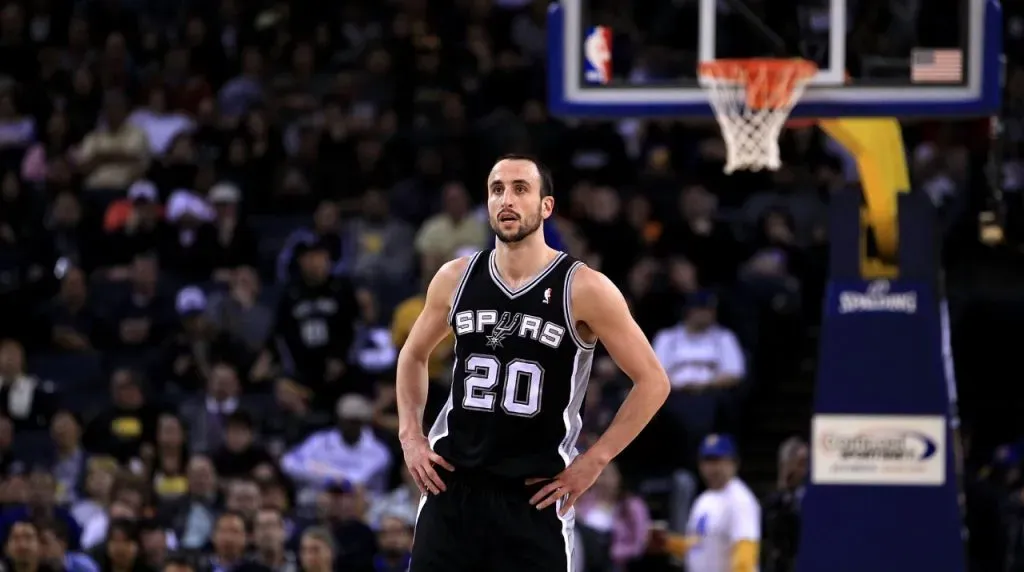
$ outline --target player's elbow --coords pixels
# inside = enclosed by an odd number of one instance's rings
[[[429,356],[429,352],[421,349],[416,344],[406,343],[399,352],[398,359],[396,364],[397,368],[400,372],[413,370],[427,367]],[[399,379],[407,376],[399,375]]]
[[[666,373],[659,364],[649,368],[646,375],[639,376],[637,380],[638,384],[643,386],[650,394],[652,399],[656,399],[659,405],[666,400],[671,390],[671,386]]]

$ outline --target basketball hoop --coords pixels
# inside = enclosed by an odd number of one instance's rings
[[[722,131],[727,150],[726,174],[741,169],[758,171],[764,168],[775,171],[781,166],[778,139],[790,113],[802,95],[807,85],[817,72],[817,65],[801,59],[727,59],[700,63],[699,74],[702,85],[707,89],[710,102]]]

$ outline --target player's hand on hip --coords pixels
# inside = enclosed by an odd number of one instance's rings
[[[574,505],[581,495],[593,485],[604,468],[604,463],[584,453],[576,457],[570,465],[536,493],[530,500],[530,504],[535,505],[538,510],[542,510],[554,504],[560,499],[565,499],[559,512],[560,516],[565,516]],[[526,484],[533,485],[545,479],[527,479]]]
[[[402,441],[402,448],[407,467],[417,486],[423,494],[437,494],[446,490],[446,486],[433,466],[438,465],[449,471],[454,471],[454,467],[444,459],[431,450],[428,440],[423,436]]]

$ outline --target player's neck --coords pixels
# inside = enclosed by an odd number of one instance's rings
[[[547,246],[543,238],[543,234],[539,230],[520,242],[511,244],[498,241],[495,251],[495,262],[502,279],[511,284],[516,284],[534,277],[540,272],[558,255],[558,251]]]

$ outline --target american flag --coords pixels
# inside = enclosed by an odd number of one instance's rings
[[[956,49],[914,49],[912,53],[911,78],[912,83],[958,83],[963,81],[963,57],[962,50]]]

